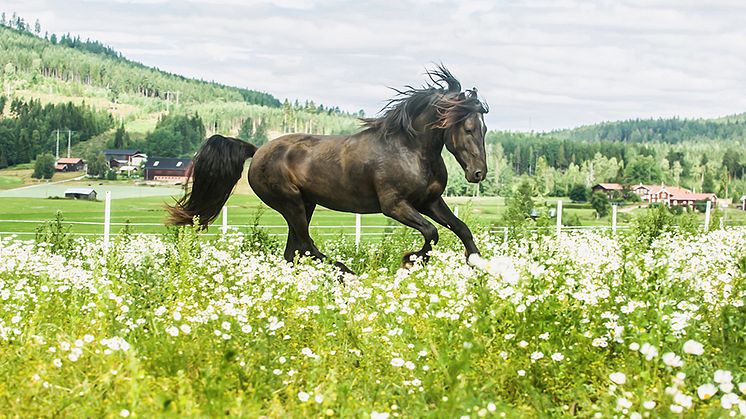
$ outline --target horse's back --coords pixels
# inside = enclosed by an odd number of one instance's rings
[[[356,212],[379,212],[378,200],[372,184],[372,176],[368,167],[369,150],[363,139],[355,136],[320,136],[304,134],[289,134],[277,138],[260,147],[253,157],[249,171],[249,181],[256,194],[266,202],[280,195],[289,195],[298,194],[306,201],[311,201],[334,210]]]

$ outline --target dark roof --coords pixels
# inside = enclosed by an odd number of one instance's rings
[[[132,155],[136,154],[141,152],[140,151],[136,149],[107,149],[103,151],[105,155]]]
[[[595,185],[592,189],[599,187],[606,190],[624,190],[623,185],[616,183],[600,183]]]
[[[173,170],[186,169],[189,165],[193,159],[187,158],[177,158],[155,157],[149,157],[144,168],[149,169],[169,169]]]

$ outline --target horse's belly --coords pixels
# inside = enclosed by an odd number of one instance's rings
[[[323,196],[314,194],[308,194],[310,198],[318,204],[326,208],[337,211],[359,213],[363,214],[376,213],[380,213],[381,209],[378,199],[374,197],[367,197],[363,194],[355,193],[350,194],[341,192],[332,196],[328,195]]]

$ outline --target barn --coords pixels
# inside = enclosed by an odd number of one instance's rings
[[[66,198],[76,199],[97,200],[97,195],[96,191],[92,188],[70,188],[64,191]]]
[[[177,183],[186,183],[193,164],[192,159],[186,158],[175,158],[153,157],[148,159],[145,165],[143,174],[145,180],[159,181]]]
[[[59,172],[65,172],[82,171],[84,167],[84,161],[80,158],[59,158],[56,162],[55,166],[55,170]]]

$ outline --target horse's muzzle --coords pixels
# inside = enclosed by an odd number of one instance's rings
[[[473,183],[478,183],[485,179],[486,177],[486,170],[477,170],[473,171],[467,172],[466,178],[468,182]]]

